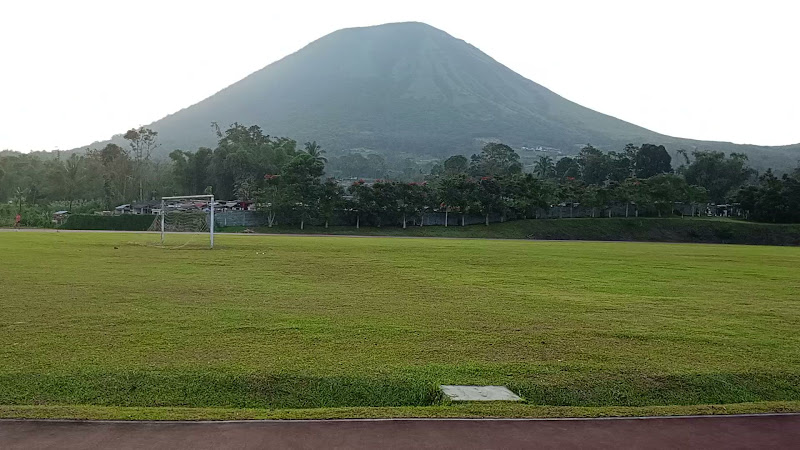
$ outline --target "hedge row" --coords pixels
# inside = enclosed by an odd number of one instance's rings
[[[366,235],[519,239],[558,240],[631,241],[772,245],[800,246],[800,224],[768,224],[729,219],[699,218],[630,218],[533,219],[508,221],[504,223],[493,223],[489,226],[482,225],[452,226],[409,226],[406,230],[399,227],[371,227],[335,226],[328,228],[317,226],[308,226],[302,231],[295,226],[255,227],[255,231],[267,233],[296,233],[350,235]],[[246,227],[226,227],[223,231],[232,232],[241,231]]]
[[[770,224],[721,219],[673,218],[659,219],[655,218],[633,219],[615,218],[617,219],[586,219],[525,221],[523,229],[529,239],[579,240],[674,242],[766,245],[785,245],[796,246],[800,245],[800,224]]]
[[[124,215],[107,216],[83,214],[76,214],[68,217],[64,224],[60,226],[61,229],[84,230],[104,230],[127,231],[146,231],[153,223],[156,216],[152,215],[134,215],[130,214]]]

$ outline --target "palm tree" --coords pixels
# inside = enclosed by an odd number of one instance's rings
[[[20,214],[22,210],[22,204],[26,201],[26,197],[28,190],[20,187],[16,187],[16,188],[13,200],[17,205],[17,214]]]
[[[323,155],[326,153],[316,141],[311,142],[305,142],[305,151],[313,158],[317,161],[324,163],[327,163],[327,158]]]
[[[539,177],[543,179],[550,178],[555,172],[555,166],[551,157],[549,156],[540,156],[538,160],[534,166],[534,171]]]

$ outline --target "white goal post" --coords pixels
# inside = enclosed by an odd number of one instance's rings
[[[159,215],[161,238],[161,243],[163,246],[168,225],[166,220],[171,208],[175,209],[174,213],[185,212],[184,206],[180,201],[201,201],[206,202],[209,210],[209,216],[206,221],[210,235],[210,248],[214,249],[215,207],[214,195],[190,195],[188,196],[178,196],[162,197]],[[200,230],[184,229],[188,226],[184,224],[177,227],[176,231],[205,231],[201,226]],[[204,215],[205,212],[201,210]]]

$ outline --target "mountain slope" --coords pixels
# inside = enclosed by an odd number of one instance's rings
[[[580,106],[517,74],[469,44],[433,27],[420,23],[399,23],[370,27],[339,30],[322,38],[190,107],[149,125],[159,133],[164,151],[180,148],[190,150],[202,145],[214,146],[215,138],[209,125],[213,120],[223,126],[235,122],[260,125],[268,134],[292,137],[300,141],[316,140],[330,150],[365,148],[395,152],[442,155],[474,152],[482,141],[499,139],[513,146],[547,146],[573,152],[588,142],[605,149],[619,149],[627,143],[649,142],[687,149],[704,148],[746,152],[766,163],[800,154],[800,146],[772,148],[686,140],[665,136]]]

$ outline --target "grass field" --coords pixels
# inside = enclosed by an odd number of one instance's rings
[[[218,236],[216,250],[157,248],[152,234],[28,233],[0,232],[0,406],[0,417],[186,418],[499,415],[504,416],[590,415],[800,410],[800,252],[799,248],[715,245],[263,236]],[[438,384],[504,384],[525,397],[524,405],[450,405],[438,395]]]

